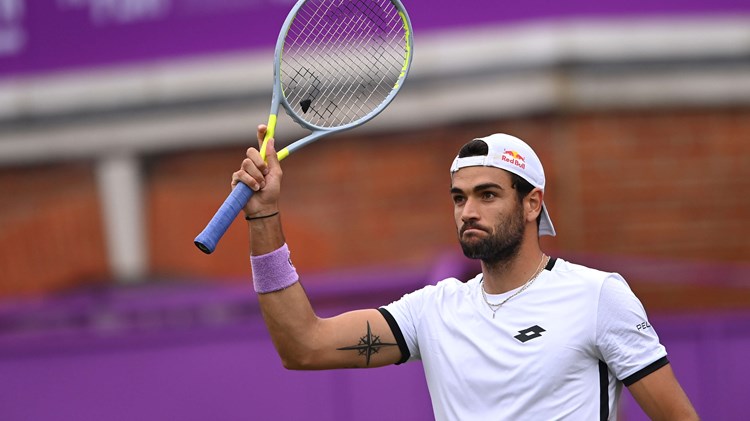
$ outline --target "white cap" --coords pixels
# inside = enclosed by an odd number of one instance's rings
[[[544,193],[545,185],[545,174],[540,160],[530,146],[520,139],[506,134],[494,134],[486,137],[475,139],[480,140],[488,145],[488,152],[486,156],[472,156],[460,158],[456,157],[451,166],[451,175],[463,167],[478,166],[488,166],[506,170],[521,177],[535,187],[540,188]],[[539,229],[539,236],[547,235],[555,237],[556,233],[545,204],[542,202],[541,218]]]

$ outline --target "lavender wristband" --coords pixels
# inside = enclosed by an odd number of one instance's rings
[[[257,293],[268,293],[281,290],[287,288],[297,282],[299,277],[294,267],[291,262],[290,253],[286,242],[283,246],[269,253],[257,256],[251,256],[251,262],[254,288]]]

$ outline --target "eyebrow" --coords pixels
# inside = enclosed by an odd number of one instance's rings
[[[474,186],[472,190],[475,192],[479,192],[490,189],[497,189],[502,190],[504,189],[501,185],[494,183],[489,182],[480,184]],[[456,194],[463,193],[463,190],[453,186],[450,190],[450,194]]]

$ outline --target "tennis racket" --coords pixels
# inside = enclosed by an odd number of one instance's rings
[[[407,13],[400,0],[299,0],[287,16],[276,43],[274,59],[274,81],[271,107],[265,136],[260,152],[264,158],[268,139],[274,136],[279,105],[283,106],[292,119],[312,133],[277,152],[278,159],[282,160],[295,151],[327,135],[357,127],[375,117],[387,107],[401,88],[411,66],[413,47],[411,24]],[[202,232],[193,241],[202,252],[209,254],[213,252],[218,242],[254,192],[243,183],[238,183]]]

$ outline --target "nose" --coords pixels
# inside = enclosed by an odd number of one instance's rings
[[[476,206],[476,201],[469,197],[464,204],[461,210],[461,221],[465,223],[471,220],[479,220],[478,206]]]

